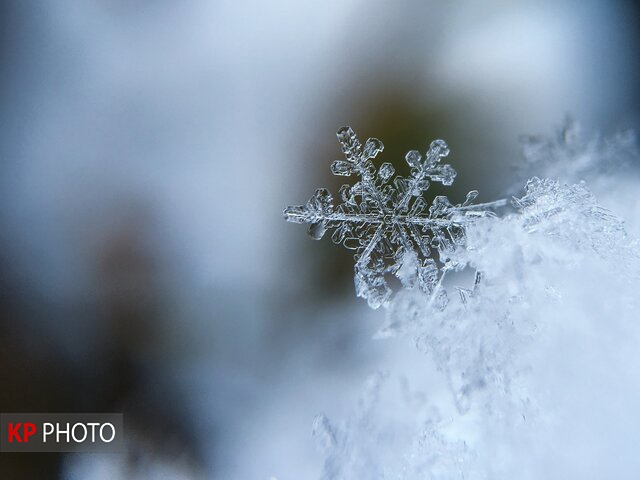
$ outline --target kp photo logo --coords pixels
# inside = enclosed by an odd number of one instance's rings
[[[0,416],[0,452],[4,453],[17,452],[123,452],[123,413],[76,414],[18,413],[2,414]]]

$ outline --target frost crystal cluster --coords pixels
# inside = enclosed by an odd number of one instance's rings
[[[561,178],[566,181],[577,182],[582,180],[599,181],[599,177],[619,174],[638,158],[638,152],[635,134],[631,129],[618,132],[610,136],[596,136],[592,138],[588,138],[579,124],[568,117],[556,135],[550,138],[540,135],[533,135],[523,136],[520,140],[524,162],[517,166],[521,173],[528,178],[532,176],[543,174],[549,178]]]
[[[283,213],[287,221],[309,224],[309,236],[320,240],[328,230],[333,230],[332,241],[355,251],[355,283],[357,295],[366,299],[371,307],[376,308],[389,302],[392,293],[385,276],[396,275],[405,287],[418,286],[421,291],[437,295],[439,285],[447,271],[458,268],[450,259],[450,253],[458,246],[464,243],[465,227],[475,218],[491,215],[489,208],[504,204],[500,201],[489,204],[471,204],[479,192],[470,191],[462,204],[453,205],[446,196],[436,196],[430,206],[424,196],[432,182],[439,182],[446,186],[451,186],[457,173],[451,166],[441,162],[450,152],[444,140],[434,140],[425,155],[415,150],[409,151],[404,158],[411,170],[409,178],[394,176],[395,170],[391,163],[383,163],[377,169],[372,161],[385,148],[380,140],[371,137],[362,145],[350,127],[341,127],[337,134],[346,160],[335,160],[330,168],[334,175],[359,177],[353,185],[344,184],[340,189],[340,203],[336,206],[329,191],[324,188],[318,189],[305,205],[288,207]]]
[[[406,187],[425,179],[433,181],[453,180],[450,168],[439,164],[447,148],[437,142],[414,169],[409,179],[380,179],[366,152],[382,149],[380,142],[370,139],[362,150],[349,129],[340,130],[347,161],[334,164],[334,173],[356,173],[361,180],[352,187],[344,187],[343,205],[336,207],[320,192],[305,206],[286,209],[289,220],[310,223],[312,234],[333,228],[336,242],[354,244],[357,252],[356,279],[360,294],[387,308],[387,321],[377,336],[407,340],[417,348],[391,347],[384,359],[390,371],[371,376],[361,401],[346,418],[335,420],[319,415],[312,430],[324,453],[323,480],[374,478],[400,480],[446,479],[485,480],[592,478],[636,479],[639,470],[640,418],[636,412],[640,399],[640,329],[637,318],[640,305],[640,244],[633,231],[639,231],[638,172],[631,167],[639,159],[630,135],[583,142],[570,125],[554,140],[530,139],[525,149],[526,169],[539,168],[512,199],[512,209],[499,216],[488,213],[487,206],[453,205],[438,198],[427,208],[423,195],[426,188]],[[445,309],[435,300],[456,282],[441,280],[450,270],[482,272],[482,280],[448,299]],[[391,299],[386,288],[375,294],[388,272],[404,278],[408,266],[417,263],[418,288],[403,288]],[[425,283],[419,274],[432,267]],[[605,198],[615,211],[600,206]]]

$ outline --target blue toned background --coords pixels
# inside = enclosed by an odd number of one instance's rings
[[[458,176],[450,197],[458,201],[472,187],[481,190],[479,201],[491,201],[512,186],[512,166],[520,159],[518,135],[536,133],[552,134],[569,113],[589,128],[605,132],[639,125],[638,10],[633,1],[486,1],[478,2],[353,0],[246,2],[215,0],[118,0],[25,2],[9,0],[0,5],[0,119],[0,412],[125,412],[129,453],[118,457],[38,455],[1,455],[0,478],[134,479],[139,478],[317,479],[321,465],[310,434],[313,416],[322,410],[339,416],[358,393],[365,374],[385,361],[385,345],[369,340],[383,316],[355,298],[350,254],[325,242],[311,243],[301,227],[284,223],[281,212],[286,205],[303,203],[317,186],[338,187],[328,168],[340,154],[334,131],[348,123],[363,137],[376,136],[385,142],[384,160],[398,162],[405,150],[426,148],[433,138],[446,138]]]

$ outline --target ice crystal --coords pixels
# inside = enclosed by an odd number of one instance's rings
[[[353,185],[344,184],[340,189],[340,203],[335,207],[331,193],[325,188],[318,189],[305,205],[288,207],[284,211],[285,219],[292,222],[309,224],[309,235],[316,240],[321,238],[331,229],[333,242],[355,251],[355,284],[357,295],[366,299],[371,307],[376,308],[389,302],[392,291],[385,276],[393,275],[397,276],[405,287],[417,287],[425,293],[437,294],[438,286],[446,272],[457,267],[449,258],[453,250],[464,243],[465,226],[475,218],[491,215],[490,208],[501,205],[502,201],[483,204],[471,204],[478,194],[475,190],[468,193],[463,203],[454,205],[444,196],[436,196],[430,206],[424,196],[433,181],[447,186],[451,186],[457,173],[451,166],[441,162],[450,152],[444,140],[434,140],[425,155],[415,150],[409,151],[404,158],[411,170],[409,178],[394,176],[395,170],[391,163],[383,163],[377,170],[372,160],[384,149],[382,141],[371,137],[362,145],[350,127],[341,127],[337,134],[346,160],[335,160],[331,166],[333,175],[360,177]]]
[[[589,469],[603,462],[608,466],[596,468],[604,479],[607,469],[637,471],[638,462],[633,450],[625,450],[627,442],[637,442],[637,421],[631,428],[628,413],[617,414],[615,404],[629,392],[634,400],[625,402],[625,408],[636,409],[640,356],[637,349],[640,333],[636,320],[640,301],[637,292],[640,282],[640,244],[625,232],[622,220],[600,206],[584,183],[569,184],[553,179],[533,178],[526,184],[524,192],[513,200],[514,210],[505,216],[479,219],[466,227],[464,247],[453,252],[451,261],[483,271],[483,279],[471,295],[452,297],[446,309],[438,309],[428,296],[416,289],[402,289],[390,302],[385,333],[408,339],[428,360],[422,363],[402,349],[387,358],[390,379],[365,390],[365,399],[344,422],[320,416],[313,431],[324,452],[323,480],[382,478],[398,480],[439,479],[473,480],[525,478],[568,478],[576,468],[589,477]],[[396,375],[408,376],[411,395],[397,395],[393,381]],[[580,452],[575,461],[557,461],[557,452],[565,448]],[[601,425],[590,414],[592,405],[609,412]],[[607,386],[594,395],[594,375]],[[598,455],[597,462],[584,466],[585,455]],[[617,380],[612,392],[607,390],[611,377]],[[557,435],[575,440],[570,446]],[[624,463],[620,464],[618,452],[624,452]],[[593,444],[604,447],[594,454]],[[614,478],[632,478],[621,474]]]
[[[521,177],[528,178],[534,175],[544,175],[549,178],[558,178],[570,182],[577,182],[585,180],[591,183],[613,174],[619,174],[630,164],[638,159],[638,151],[635,133],[630,130],[620,131],[610,136],[604,136],[598,135],[588,138],[579,123],[567,117],[562,127],[552,138],[540,135],[532,135],[522,136],[520,142],[524,162],[517,166]]]
[[[433,229],[444,231],[452,245],[448,250],[432,247],[432,256],[426,258],[413,242],[395,258],[382,257],[386,265],[405,285],[417,280],[414,265],[433,259],[437,270],[429,289],[403,288],[387,303],[387,320],[378,337],[398,336],[384,356],[389,372],[371,378],[357,407],[342,420],[319,416],[314,425],[314,435],[324,454],[322,480],[381,478],[398,480],[437,479],[475,480],[525,478],[593,478],[632,478],[640,463],[634,449],[640,428],[636,419],[640,380],[640,329],[636,320],[640,304],[640,241],[627,228],[629,216],[637,215],[636,203],[627,200],[620,187],[626,184],[637,197],[637,179],[626,165],[636,151],[629,134],[608,140],[581,141],[569,127],[558,141],[530,140],[530,159],[540,171],[514,192],[513,209],[500,216],[486,214],[486,207],[468,211],[464,205],[450,207],[449,216],[434,215],[425,207],[414,222],[411,210],[415,202],[423,199],[423,189],[410,198],[406,213],[395,214],[397,199],[392,198],[378,210],[375,201],[366,201],[368,216],[359,211],[369,192],[353,207],[352,217],[402,216],[400,221],[378,221],[382,239],[402,249],[397,230],[411,233],[410,227],[425,219],[442,221],[430,230],[419,230],[420,238],[434,236]],[[332,205],[313,217],[314,203],[287,210],[312,225],[311,232],[341,228]],[[447,269],[476,271],[476,277],[460,275],[469,288],[459,288],[442,309],[444,288],[440,282]],[[393,177],[391,165],[367,170],[381,194]],[[462,233],[459,241],[453,240],[446,223],[454,223]],[[372,236],[353,235],[358,245],[369,245]],[[355,172],[347,161],[334,168],[334,172]],[[352,221],[362,229],[372,228],[365,221]],[[559,459],[558,452],[570,452],[567,460]],[[602,195],[611,201],[603,206]]]

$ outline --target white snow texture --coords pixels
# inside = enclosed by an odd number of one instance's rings
[[[463,228],[459,241],[447,244],[446,255],[434,260],[420,252],[415,238],[388,256],[396,262],[384,272],[398,275],[404,288],[392,297],[386,290],[373,302],[387,306],[387,322],[377,336],[404,338],[422,353],[423,367],[397,360],[387,372],[374,374],[367,383],[363,397],[349,418],[335,421],[321,415],[316,419],[313,430],[324,456],[323,479],[403,479],[637,479],[640,471],[640,327],[637,314],[640,306],[640,256],[637,203],[638,179],[632,163],[638,159],[633,138],[627,134],[586,141],[576,126],[569,123],[556,139],[527,138],[524,143],[526,186],[499,215],[483,214],[461,224],[459,212],[445,219]],[[427,263],[439,273],[426,289],[423,284],[403,281],[420,273]],[[397,246],[403,228],[389,220],[394,207],[383,222],[390,245]],[[456,278],[442,278],[447,271],[461,271]],[[422,239],[433,240],[431,232],[421,230]],[[304,213],[304,207],[296,207],[288,213]],[[365,227],[365,245],[373,236]],[[599,206],[599,197],[609,209]]]

